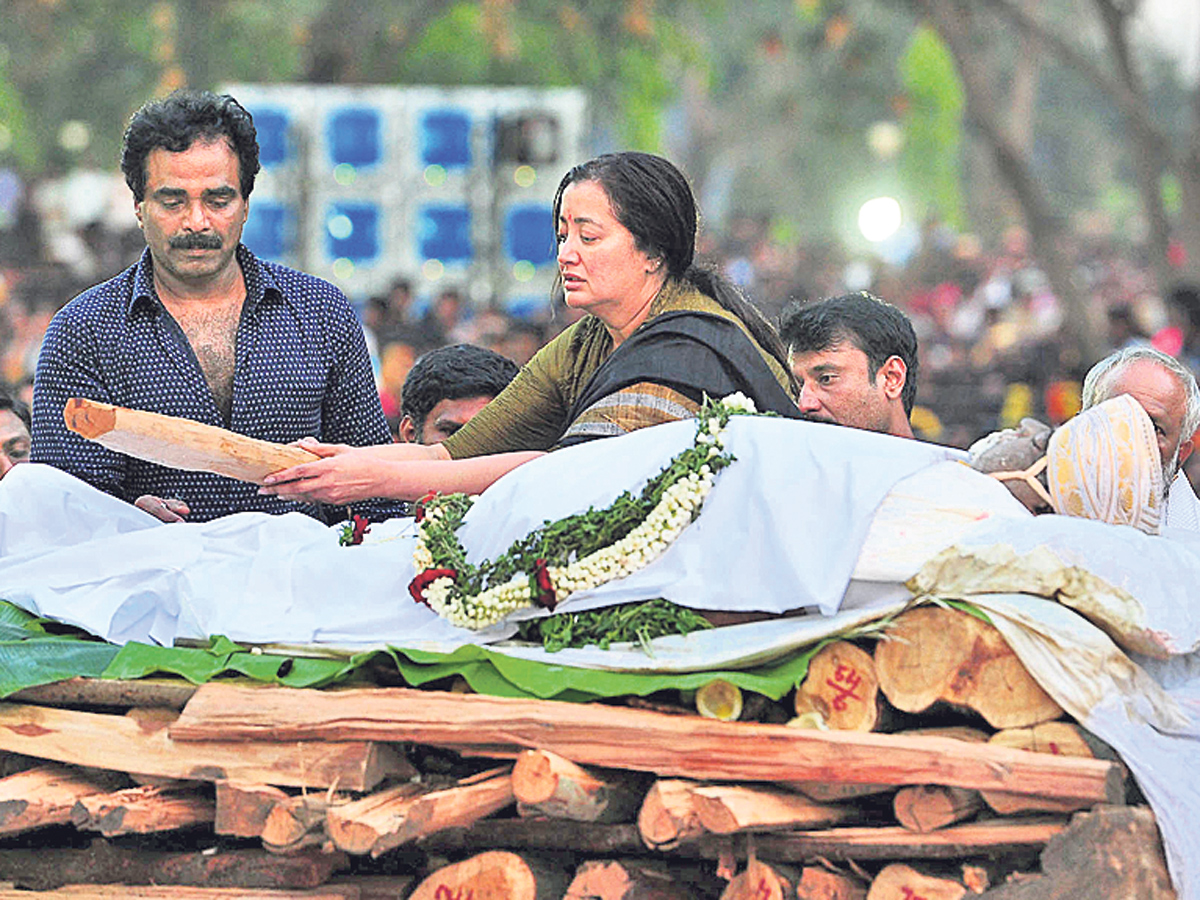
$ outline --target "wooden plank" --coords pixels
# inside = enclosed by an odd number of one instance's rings
[[[157,787],[136,787],[115,792],[82,797],[76,803],[71,815],[71,821],[79,830],[98,831],[106,837],[124,834],[142,834],[175,830],[213,822],[215,814],[215,805],[212,799],[195,790],[166,789]]]
[[[270,473],[319,458],[315,454],[298,447],[268,442],[188,419],[139,410],[133,410],[82,398],[70,398],[64,409],[64,419],[69,429],[112,450],[140,459],[177,469],[208,472],[258,484]]]
[[[1107,802],[1124,800],[1123,768],[1112,762],[1061,757],[984,744],[977,745],[941,737],[815,731],[768,724],[717,721],[699,717],[681,717],[611,706],[391,688],[326,691],[207,684],[202,686],[170,730],[176,741],[275,739],[279,740],[366,739],[415,742],[458,748],[512,745],[546,749],[579,763],[654,772],[666,776],[737,781],[821,780],[871,784],[938,784]]]
[[[105,793],[109,788],[80,771],[57,765],[45,765],[0,779],[0,835],[16,834],[35,828],[70,822],[72,811],[77,801],[90,795]]]
[[[224,780],[215,783],[216,803],[214,831],[218,834],[252,838],[261,837],[267,819],[276,804],[289,799],[289,794],[270,785],[244,783]]]
[[[369,790],[388,774],[410,772],[411,768],[390,748],[357,740],[338,742],[227,742],[179,743],[171,739],[167,729],[176,714],[166,709],[159,715],[120,716],[0,702],[0,749],[65,763],[172,778],[208,781],[231,779],[289,786],[328,787],[335,784],[349,790]]]

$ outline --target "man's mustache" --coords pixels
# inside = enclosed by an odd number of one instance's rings
[[[222,248],[222,240],[219,235],[212,233],[188,233],[169,238],[169,245],[171,249],[190,250],[195,249],[216,250]]]

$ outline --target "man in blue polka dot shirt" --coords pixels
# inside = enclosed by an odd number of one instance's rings
[[[148,247],[137,265],[76,297],[55,316],[45,336],[34,380],[33,461],[52,464],[167,521],[203,521],[248,509],[276,513],[298,510],[333,523],[352,511],[291,502],[257,492],[257,486],[210,474],[170,469],[113,452],[66,430],[62,411],[68,398],[79,397],[196,420],[280,444],[312,435],[325,442],[358,445],[388,443],[390,436],[376,390],[360,323],[343,293],[323,280],[257,258],[239,242],[259,164],[256,134],[250,114],[231,97],[182,90],[145,105],[132,118],[125,135],[121,164]],[[399,512],[398,503],[361,503],[352,512],[379,519]]]

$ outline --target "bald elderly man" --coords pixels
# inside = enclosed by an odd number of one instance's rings
[[[1133,346],[1118,351],[1096,364],[1085,376],[1082,394],[1082,408],[1087,409],[1115,396],[1126,394],[1134,398],[1145,410],[1153,423],[1158,442],[1166,491],[1163,525],[1200,531],[1200,502],[1181,467],[1193,450],[1197,430],[1200,426],[1200,388],[1191,372],[1176,359],[1149,346]]]

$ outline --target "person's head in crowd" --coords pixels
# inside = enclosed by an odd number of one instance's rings
[[[1168,313],[1182,333],[1183,346],[1194,350],[1196,342],[1200,339],[1200,284],[1182,283],[1172,288],[1167,297]]]
[[[1085,376],[1082,394],[1082,405],[1085,410],[1116,396],[1127,394],[1136,399],[1149,416],[1158,442],[1165,485],[1168,489],[1177,472],[1194,448],[1195,433],[1200,426],[1200,389],[1193,374],[1176,359],[1150,346],[1132,346],[1116,352],[1097,363]]]
[[[29,460],[31,449],[31,418],[29,408],[5,389],[0,386],[0,478],[4,477],[13,466]]]
[[[485,348],[467,344],[457,344],[429,351],[419,358],[408,373],[401,392],[401,420],[399,426],[400,440],[407,443],[430,444],[438,443],[454,433],[505,388],[519,371],[517,365],[507,358]]]
[[[599,315],[612,332],[620,333],[620,320],[630,315],[619,306],[645,308],[667,281],[689,283],[740,319],[756,343],[786,370],[787,353],[775,329],[726,276],[696,262],[698,215],[694,194],[684,173],[666,158],[638,151],[606,153],[570,169],[559,183],[553,203],[553,220],[559,236],[559,276],[554,293],[565,296],[566,307]],[[621,231],[622,243],[609,242],[600,252],[572,239],[577,223],[587,223],[592,230]],[[623,246],[627,231],[632,247]],[[616,228],[606,227],[611,219]]]
[[[124,136],[120,166],[134,197],[135,212],[155,265],[155,280],[189,285],[232,276],[237,269],[236,252],[248,211],[248,202],[259,167],[258,146],[252,117],[233,97],[204,91],[178,90],[166,97],[146,103],[133,115]]]
[[[788,351],[793,372],[800,385],[799,408],[806,418],[905,437],[914,437],[909,420],[917,392],[917,339],[911,322],[899,309],[865,291],[861,291],[807,303],[790,305],[784,312],[780,332]]]

